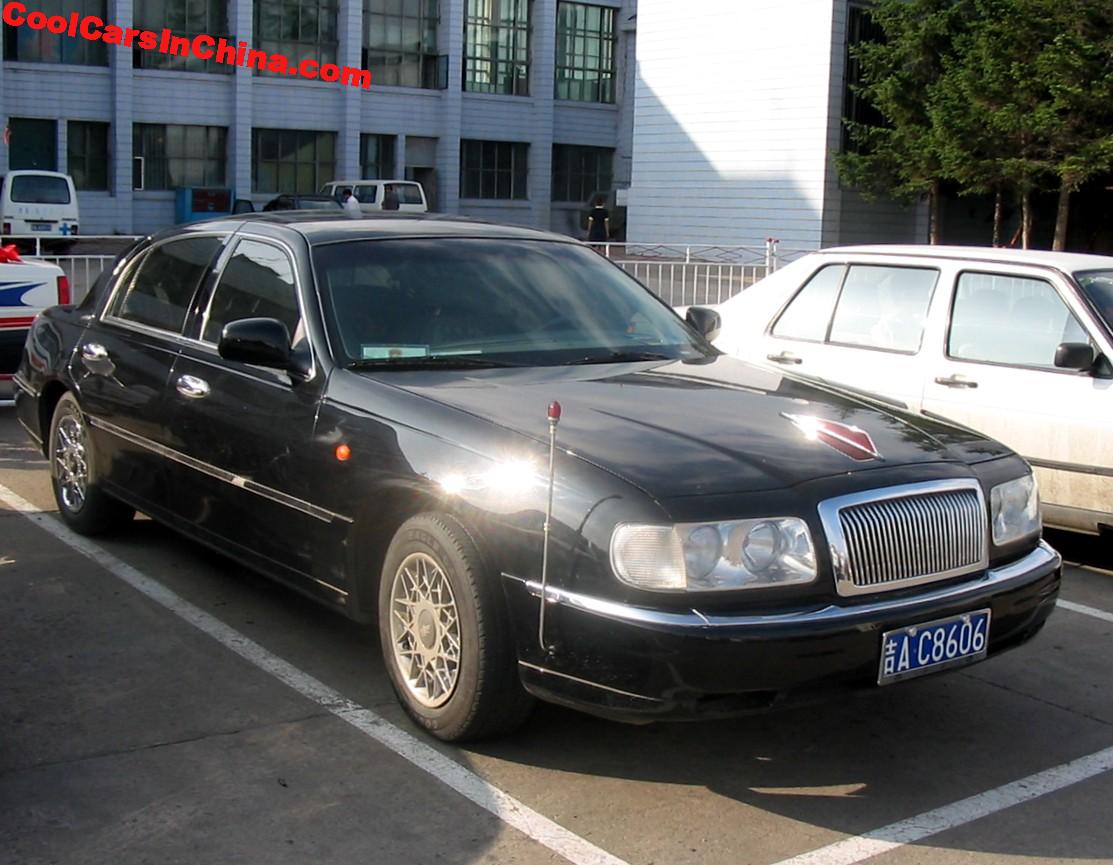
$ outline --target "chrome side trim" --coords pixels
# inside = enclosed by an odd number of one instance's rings
[[[587,686],[623,696],[648,702],[663,703],[663,700],[615,688],[536,665],[519,660],[518,665],[542,674],[555,676]]]
[[[927,584],[983,570],[989,565],[988,511],[981,485],[975,479],[954,479],[908,484],[869,490],[825,500],[818,505],[818,513],[826,535],[838,593],[843,596],[860,596]],[[853,546],[859,554],[856,562],[841,514],[844,510],[896,501],[907,500],[897,510],[911,512],[924,523],[934,526],[941,543],[953,548],[981,548],[977,560],[960,566],[901,579],[888,574],[882,579],[856,579],[855,564],[862,565],[866,559],[883,563],[895,551],[933,563],[940,558],[918,544],[920,540],[904,520],[888,523],[878,516],[865,516],[865,524]],[[977,513],[973,513],[975,535],[971,535],[962,521],[944,519],[939,512],[918,507],[917,497],[948,493],[975,493]]]
[[[202,461],[121,428],[109,422],[91,416],[87,419],[91,425],[173,461],[234,486],[303,513],[323,522],[341,521],[351,524],[355,522],[352,518],[331,511],[306,501]]]
[[[937,588],[912,597],[882,600],[845,607],[830,605],[813,609],[763,615],[727,616],[696,611],[678,612],[636,607],[610,600],[573,592],[550,585],[544,594],[549,601],[592,615],[632,625],[661,626],[688,630],[704,634],[718,629],[799,626],[855,625],[872,618],[904,613],[914,614],[919,607],[937,603],[956,603],[984,599],[987,590],[1006,590],[1010,586],[1051,572],[1062,565],[1061,555],[1042,540],[1040,546],[1023,558],[998,568],[990,569],[976,581]],[[504,573],[504,577],[520,583],[535,597],[541,598],[540,583]]]
[[[1031,466],[1051,470],[1095,476],[1113,478],[1113,468],[1047,460],[1028,457],[1023,457]]]
[[[33,398],[38,398],[40,392],[34,390],[30,384],[17,373],[12,378],[14,385]]]

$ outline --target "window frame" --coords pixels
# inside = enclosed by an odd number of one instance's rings
[[[417,16],[406,14],[406,2],[402,2],[397,13],[385,10],[386,0],[362,0],[361,67],[371,72],[379,87],[408,87],[431,90],[442,89],[440,82],[442,61],[439,52],[441,33],[442,13],[440,0],[419,0]],[[400,66],[413,58],[417,59],[419,84],[385,83],[375,76],[374,67],[387,67],[396,62]],[[370,45],[370,16],[378,16],[388,21],[398,22],[399,39],[396,44]],[[417,50],[407,49],[405,41],[406,21],[417,21],[418,45]],[[372,55],[386,59],[386,63],[371,64]],[[432,26],[433,44],[431,48],[425,42]],[[378,4],[384,11],[377,11],[371,7]]]
[[[943,356],[949,362],[1069,376],[1074,377],[1092,377],[1088,370],[1074,370],[1024,364],[956,357],[951,354],[951,339],[954,310],[958,295],[959,283],[963,276],[970,275],[1026,279],[1046,284],[1086,335],[1090,344],[1098,354],[1102,352],[1100,343],[1095,339],[1091,329],[1077,314],[1052,276],[1027,273],[1012,273],[1000,271],[991,271],[974,268],[960,268],[955,275],[947,310],[947,317],[943,345]]]
[[[253,0],[252,7],[254,43],[252,47],[264,51],[267,55],[280,54],[286,57],[289,65],[293,67],[306,59],[312,59],[320,65],[339,64],[341,51],[340,30],[340,17],[342,0]],[[265,6],[272,6],[278,17],[278,31],[282,31],[285,23],[287,7],[296,3],[297,30],[300,38],[304,8],[315,7],[317,26],[317,37],[314,42],[299,38],[268,37],[263,35],[262,17]],[[333,17],[334,41],[321,41],[323,9]],[[256,69],[253,74],[274,77],[285,77],[279,74]]]
[[[617,20],[619,10],[614,7],[568,0],[561,0],[557,3],[554,54],[554,100],[580,103],[614,105],[617,99],[617,67],[618,35]],[[607,92],[604,98],[585,98],[561,95],[560,90],[563,82],[567,87],[573,83],[585,86],[589,83],[589,79],[580,79],[573,76],[584,73],[598,73],[594,86],[601,91],[606,81]],[[599,9],[601,14],[600,30],[593,30],[574,26],[562,31],[562,7],[577,7],[574,16],[577,24],[581,16],[586,17],[588,9]],[[600,66],[577,65],[577,61],[586,61],[590,56],[587,50],[588,45],[598,45]],[[570,62],[561,64],[562,48],[567,44],[584,46],[584,52],[565,54],[565,58],[571,58]],[[609,50],[609,68],[601,65]],[[571,73],[571,77],[561,78],[562,71]],[[609,19],[609,37],[605,23]]]
[[[290,246],[275,239],[258,235],[237,233],[234,241],[217,259],[213,267],[211,284],[204,297],[204,309],[198,308],[194,314],[196,321],[192,322],[191,329],[196,332],[195,342],[216,350],[219,343],[206,340],[204,336],[213,304],[226,271],[244,243],[255,243],[277,249],[287,258],[293,278],[294,299],[299,313],[299,321],[304,325],[306,320],[304,308],[301,299],[300,282],[297,265],[297,256]],[[290,332],[290,337],[293,344],[294,332]],[[308,328],[304,327],[306,339]]]
[[[109,67],[108,47],[102,40],[92,41],[79,37],[70,37],[64,34],[52,34],[44,30],[36,33],[25,26],[17,27],[4,23],[3,28],[3,61],[103,68]],[[42,11],[49,15],[58,15],[68,18],[71,12],[78,12],[82,17],[95,16],[104,21],[109,21],[109,0],[68,0],[52,4],[49,0],[39,0],[36,8],[28,11]],[[58,43],[58,60],[20,57],[18,47],[21,33],[29,39],[37,39],[40,46]],[[72,50],[76,49],[85,59],[81,62],[63,60],[67,45]],[[87,62],[90,56],[97,57],[103,55],[103,62]]]
[[[331,130],[269,128],[253,127],[252,132],[252,173],[251,188],[253,194],[317,194],[318,190],[335,178],[338,161],[339,132]],[[294,189],[283,189],[280,174],[281,166],[289,163],[281,158],[281,143],[278,147],[279,155],[278,160],[262,160],[262,136],[267,135],[292,135],[296,136],[305,135],[314,135],[313,181],[310,188],[298,189],[298,167],[309,163],[300,162],[295,158],[292,163],[294,167]],[[260,183],[261,172],[260,168],[263,162],[274,163],[276,167],[275,189],[265,188]],[[331,136],[332,146],[332,163],[322,163],[318,152],[320,147],[321,136]],[[331,164],[331,169],[322,169],[322,165]],[[294,150],[295,155],[300,147],[300,143]],[[322,179],[325,174],[329,175],[327,180]]]
[[[459,197],[464,200],[485,201],[530,201],[529,167],[530,146],[529,142],[497,141],[482,139],[461,139],[460,148],[460,180]],[[466,148],[478,144],[480,153],[479,168],[470,170],[478,171],[479,183],[479,195],[467,195],[465,191],[469,170],[466,166]],[[499,197],[498,192],[498,177],[501,170],[498,166],[500,159],[498,146],[510,147],[510,197]],[[485,173],[494,174],[495,192],[494,196],[484,196],[482,179]],[[494,169],[484,168],[483,145],[494,145]],[[519,154],[524,158],[524,167],[523,176],[524,188],[521,195],[516,195],[516,180],[519,171],[518,162]]]
[[[192,328],[198,302],[204,294],[226,251],[230,233],[223,231],[206,231],[179,234],[154,242],[134,255],[113,286],[106,300],[98,319],[101,323],[115,326],[142,334],[156,336],[160,338],[195,343],[200,342],[186,335]],[[181,324],[177,332],[121,317],[118,313],[118,309],[150,256],[156,251],[173,242],[211,238],[218,240],[217,247],[191,297]]]
[[[183,29],[172,27],[171,16],[174,10],[170,3],[162,1],[160,21],[153,16],[149,19],[144,19],[141,9],[149,12],[151,0],[144,0],[135,6],[134,25],[137,29],[160,33],[166,28],[175,36],[191,40],[200,35],[208,35],[216,39],[225,38],[230,46],[235,48],[237,41],[231,30],[228,13],[229,0],[205,0],[204,23],[197,29],[187,27]],[[133,69],[140,71],[165,71],[231,75],[235,71],[233,66],[217,62],[215,56],[206,60],[202,60],[192,55],[185,57],[144,50],[136,45],[133,51]],[[188,20],[188,4],[185,12]]]
[[[132,123],[133,153],[133,170],[136,157],[143,160],[142,189],[134,186],[133,176],[133,191],[169,191],[186,185],[184,184],[172,184],[170,165],[171,160],[195,160],[214,165],[206,165],[202,170],[203,176],[207,181],[209,168],[213,167],[218,163],[220,168],[220,179],[201,183],[200,187],[224,188],[228,186],[228,155],[229,131],[228,127],[193,124]],[[162,128],[165,144],[169,145],[171,128],[189,129],[193,128],[205,130],[206,138],[216,130],[223,135],[223,152],[218,162],[216,158],[205,156],[200,158],[192,155],[178,156],[171,156],[169,146],[165,146],[163,154],[152,155],[146,151],[145,147],[137,147],[136,142],[143,143],[142,130]],[[151,162],[157,160],[165,164],[165,176],[158,178],[159,185],[152,185],[150,168]],[[183,152],[188,153],[188,147]]]
[[[832,261],[816,269],[779,309],[765,330],[764,337],[818,345],[829,345],[834,347],[878,352],[909,357],[917,356],[922,352],[931,316],[931,312],[942,278],[942,269],[939,265],[923,264],[890,264],[886,262]],[[936,276],[934,284],[928,297],[918,344],[915,350],[909,351],[835,341],[831,339],[834,321],[844,293],[847,278],[854,267],[883,267],[908,270],[933,271]],[[830,267],[840,267],[845,268],[826,324],[823,340],[817,340],[777,335],[773,331],[787,310],[821,271]]]
[[[575,203],[583,205],[589,202],[590,196],[602,191],[610,191],[614,184],[614,159],[617,149],[592,145],[568,144],[554,142],[552,146],[552,166],[550,188],[550,198],[552,203]],[[571,170],[576,158],[587,152],[594,156],[596,168],[594,176],[595,182],[583,197],[558,197],[558,148],[562,149],[562,155],[566,156],[564,168],[565,187],[571,188],[573,178],[585,179],[592,176]],[[604,186],[599,182],[603,175],[598,171],[599,159],[605,155],[609,157],[610,163],[608,175],[609,183]]]
[[[376,133],[366,133],[360,132],[360,180],[383,180],[396,179],[394,175],[397,167],[397,135]],[[390,172],[380,172],[376,177],[368,176],[367,166],[371,164],[365,161],[367,146],[372,140],[376,142],[380,154],[379,165],[386,165],[390,168]],[[384,160],[382,156],[384,149],[389,150],[389,161]],[[389,142],[389,147],[383,147]]]
[[[111,124],[103,121],[75,120],[67,120],[66,132],[67,136],[67,149],[66,172],[74,179],[74,188],[78,191],[111,191],[113,187],[111,173],[112,160],[111,141]],[[104,186],[99,186],[80,183],[74,171],[73,143],[75,139],[75,127],[79,127],[85,152],[78,158],[83,162],[82,171],[85,177],[89,175],[88,164],[91,158],[88,152],[88,146],[90,135],[96,127],[102,129],[104,134]]]
[[[463,0],[463,38],[461,72],[462,79],[461,88],[464,93],[527,97],[531,95],[531,81],[533,70],[533,38],[534,12],[532,0],[486,0],[490,5],[490,14],[482,16],[470,12],[481,0]],[[474,73],[476,63],[489,64],[489,85],[482,88]],[[509,89],[498,89],[500,78],[498,69],[508,66],[513,72],[506,78],[510,83]],[[486,29],[491,34],[487,42],[471,41],[469,34],[480,29]],[[515,15],[507,24],[503,9],[508,4],[517,12],[524,10],[524,23]],[[510,34],[507,49],[511,55],[510,59],[503,59],[500,54],[503,30]],[[481,44],[492,48],[489,56],[479,56],[478,49]],[[516,59],[524,41],[524,61]],[[525,71],[520,77],[516,72],[519,67]]]

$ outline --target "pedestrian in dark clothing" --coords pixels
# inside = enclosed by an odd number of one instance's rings
[[[400,209],[400,204],[399,197],[393,184],[388,184],[385,188],[382,209],[397,211]]]
[[[609,220],[609,211],[605,208],[606,200],[603,196],[599,196],[595,199],[594,206],[589,215],[588,240],[596,251],[601,253],[605,252],[605,245],[609,240],[610,235]]]

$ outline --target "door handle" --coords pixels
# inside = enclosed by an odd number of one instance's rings
[[[183,375],[177,379],[176,388],[179,394],[190,399],[201,399],[207,397],[211,392],[209,384],[204,380],[194,376],[188,375]]]
[[[978,387],[978,383],[958,374],[947,377],[935,377],[935,383],[948,387],[963,389],[974,389]]]
[[[109,357],[107,349],[103,345],[96,343],[87,343],[82,347],[81,354],[83,360],[91,362],[105,361]]]
[[[778,354],[771,354],[767,355],[767,360],[782,364],[794,364],[798,365],[803,363],[803,359],[787,351],[784,351]]]

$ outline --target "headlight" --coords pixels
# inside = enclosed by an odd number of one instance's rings
[[[993,487],[990,496],[993,543],[999,546],[1039,533],[1041,527],[1038,488],[1033,475],[1027,476]]]
[[[780,517],[776,518],[662,526],[621,524],[613,532],[610,554],[613,570],[622,581],[642,589],[700,591],[757,588],[808,583],[816,580],[816,556],[809,530],[802,519]]]

